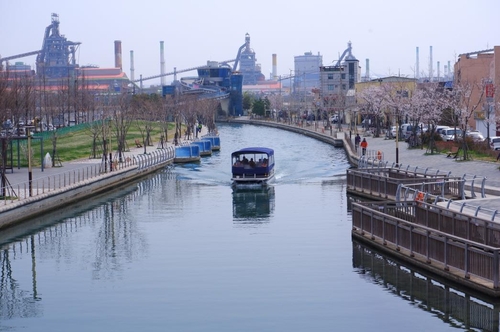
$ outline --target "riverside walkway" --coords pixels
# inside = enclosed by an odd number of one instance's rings
[[[29,219],[46,211],[50,211],[88,197],[94,196],[107,190],[114,188],[127,182],[134,181],[148,174],[156,171],[174,162],[175,154],[175,145],[171,142],[164,142],[162,146],[132,147],[121,156],[121,161],[117,162],[117,156],[113,154],[112,158],[113,162],[106,162],[101,159],[82,159],[63,162],[60,167],[46,167],[42,170],[40,166],[31,168],[31,183],[29,179],[29,172],[27,167],[15,167],[6,171],[7,182],[4,188],[3,196],[0,200],[0,228],[12,225],[21,221]],[[179,141],[180,145],[188,144],[198,138],[193,137]],[[202,137],[208,134],[208,128],[204,127],[198,137]]]
[[[81,159],[66,161],[62,161],[61,166],[57,167],[45,166],[43,172],[40,166],[32,167],[32,188],[41,187],[36,185],[41,179],[52,178],[58,180],[54,184],[57,188],[61,188],[75,181],[82,181],[86,178],[91,178],[95,176],[95,173],[104,172],[104,163],[102,158],[85,158]],[[123,153],[122,158],[123,162],[119,164],[113,163],[114,171],[128,167],[138,167],[136,164],[142,157],[153,154],[159,150],[171,150],[175,148],[174,142],[167,141],[163,143],[162,149],[158,148],[156,144],[154,146],[138,147],[131,147]],[[6,170],[6,177],[11,187],[23,198],[28,196],[26,193],[29,186],[28,167],[15,167],[11,170]],[[180,144],[186,144],[192,142],[197,137],[192,137],[189,139],[180,140]],[[203,127],[199,137],[209,134],[207,128]],[[6,204],[5,200],[0,200],[0,207]],[[118,159],[114,151],[113,156],[113,160]],[[108,160],[106,172],[110,172]],[[78,180],[78,174],[80,174],[80,178]],[[51,188],[45,187],[46,190]]]
[[[476,183],[485,178],[486,186],[492,190],[496,189],[500,191],[500,162],[492,162],[475,160],[463,161],[448,157],[442,153],[428,154],[425,148],[424,149],[416,148],[408,149],[408,144],[401,140],[398,144],[398,161],[401,168],[405,168],[434,171],[451,172],[451,176],[463,177],[465,175],[470,178],[476,176]],[[271,120],[267,121],[251,119],[247,117],[241,117],[230,120],[234,122],[240,122],[260,124],[273,123],[292,128],[300,128],[301,131],[308,131],[316,133],[314,134],[334,138],[345,138],[345,143],[350,140],[354,146],[355,131],[350,132],[346,126],[340,128],[324,129],[322,122],[318,122],[317,127],[313,122],[310,126],[293,123],[278,122]],[[357,132],[360,134],[361,138],[366,138],[368,143],[367,155],[376,158],[379,150],[382,154],[382,161],[386,162],[388,167],[396,164],[396,143],[395,139],[387,139],[383,136],[376,138],[370,135],[364,136],[364,132],[362,128],[357,128]],[[345,152],[354,158],[359,158],[361,153],[353,150],[350,147],[344,146]]]

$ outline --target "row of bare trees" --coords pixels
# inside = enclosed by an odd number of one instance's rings
[[[417,126],[422,125],[427,126],[430,140],[429,145],[433,154],[435,148],[434,137],[437,125],[448,125],[462,130],[462,137],[456,137],[462,144],[463,159],[468,160],[468,149],[465,138],[467,132],[470,128],[470,121],[476,112],[482,109],[485,103],[485,83],[455,83],[452,89],[445,88],[437,83],[418,84],[415,89],[409,89],[408,83],[398,83],[392,82],[368,87],[358,94],[357,99],[361,114],[374,120],[374,135],[379,137],[381,124],[390,128],[391,123],[400,124],[405,120],[412,124],[416,134]],[[488,121],[495,125],[495,119],[493,115]]]
[[[195,125],[199,122],[207,126],[210,132],[215,132],[215,119],[217,111],[220,107],[220,102],[212,99],[200,100],[197,96],[181,95],[163,97],[157,94],[132,94],[125,92],[119,93],[109,90],[102,91],[88,84],[84,76],[77,79],[65,78],[56,83],[53,81],[49,82],[27,73],[15,75],[4,70],[0,75],[0,126],[2,178],[5,178],[5,168],[7,164],[7,147],[12,139],[21,138],[21,129],[36,132],[50,131],[50,138],[52,142],[52,162],[56,161],[57,150],[58,128],[72,125],[84,124],[92,141],[91,156],[95,158],[103,157],[103,161],[108,161],[111,151],[111,140],[117,145],[117,160],[122,161],[125,152],[128,148],[126,140],[130,127],[135,126],[141,134],[141,143],[146,154],[146,146],[153,145],[152,131],[156,126],[162,133],[162,142],[167,142],[175,136],[180,140],[183,134],[193,134]],[[169,133],[169,127],[174,123],[174,133]]]

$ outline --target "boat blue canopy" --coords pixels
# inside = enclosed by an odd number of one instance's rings
[[[239,150],[232,153],[232,155],[237,155],[247,153],[264,153],[268,155],[274,155],[274,150],[270,148],[262,147],[248,147]]]

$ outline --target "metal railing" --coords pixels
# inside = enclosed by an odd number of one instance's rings
[[[409,257],[418,258],[435,267],[441,266],[443,271],[454,274],[471,281],[471,276],[480,279],[482,284],[491,289],[498,290],[500,271],[499,267],[500,249],[498,245],[500,238],[500,230],[497,223],[492,223],[488,220],[442,209],[431,204],[413,201],[404,204],[391,202],[375,203],[352,203],[353,234],[371,241],[378,239],[386,247],[389,243],[401,254]],[[429,217],[429,213],[433,213],[433,217]]]
[[[432,181],[416,183],[405,183],[399,185],[396,194],[396,202],[418,200],[435,203],[455,199],[465,200],[464,180],[460,178],[451,178],[443,177],[441,178],[436,178]]]
[[[431,183],[453,179],[457,181],[462,179],[458,177],[452,178],[446,175],[439,175],[428,173],[415,172],[408,170],[402,170],[397,168],[379,167],[365,169],[347,169],[347,189],[353,192],[368,194],[374,197],[397,200],[398,196],[398,188],[402,185],[421,185],[424,183]],[[462,197],[462,193],[461,188],[453,188],[454,197]]]
[[[148,154],[144,154],[133,156],[139,170],[153,166],[159,164],[171,161],[175,158],[175,148],[170,146],[164,149],[159,149],[152,152]]]
[[[153,166],[166,163],[173,161],[175,154],[175,147],[169,147],[165,149],[159,149],[147,154],[141,154],[126,158],[121,162],[114,160],[111,162],[102,162],[55,174],[34,179],[31,181],[26,181],[5,186],[5,188],[0,188],[5,194],[0,200],[5,205],[25,200],[31,197],[35,197],[53,192],[89,181],[95,180],[108,174],[127,169],[134,169],[141,170]]]

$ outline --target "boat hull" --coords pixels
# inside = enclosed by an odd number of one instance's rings
[[[274,168],[269,174],[265,175],[251,174],[233,175],[232,180],[235,185],[244,184],[259,184],[263,185],[267,184],[273,180],[274,178]]]

